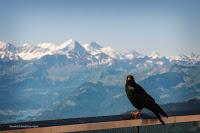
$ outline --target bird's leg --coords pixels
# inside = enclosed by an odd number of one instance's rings
[[[141,109],[136,112],[131,112],[131,115],[135,118],[140,118],[141,116],[142,109]]]
[[[141,115],[142,109],[139,109],[136,113],[136,114],[139,118]]]

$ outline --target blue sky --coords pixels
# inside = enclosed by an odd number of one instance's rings
[[[94,41],[104,46],[110,46],[117,50],[124,52],[135,50],[144,54],[148,54],[152,51],[157,51],[164,55],[190,54],[191,52],[200,53],[200,5],[198,1],[190,0],[186,1],[182,0],[177,1],[173,0],[167,2],[154,0],[150,2],[146,1],[122,0],[53,0],[46,1],[48,0],[0,0],[0,40],[17,44],[29,43],[33,43],[35,44],[44,42],[61,43],[66,40],[71,38],[82,43]]]

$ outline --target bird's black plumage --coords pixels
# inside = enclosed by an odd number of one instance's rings
[[[126,93],[128,97],[128,98],[134,107],[135,107],[140,110],[144,108],[146,108],[153,112],[160,121],[163,125],[164,123],[162,119],[161,120],[160,114],[166,117],[168,117],[166,113],[163,110],[155,101],[141,86],[136,83],[133,76],[132,75],[128,75],[126,80],[126,84],[125,87]]]

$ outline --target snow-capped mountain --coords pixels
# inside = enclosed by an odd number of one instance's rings
[[[7,60],[17,60],[21,58],[15,53],[17,53],[17,49],[14,45],[10,43],[0,42],[0,59]]]
[[[26,60],[36,60],[48,55],[65,55],[67,59],[71,59],[78,60],[73,62],[77,62],[81,61],[82,60],[86,62],[88,66],[93,65],[100,65],[104,64],[105,65],[109,65],[113,64],[114,61],[124,61],[129,62],[136,59],[144,59],[147,61],[143,61],[145,66],[149,66],[149,64],[163,64],[165,63],[167,58],[171,62],[180,62],[195,63],[200,61],[200,55],[195,54],[193,53],[189,56],[183,55],[173,56],[168,58],[169,57],[162,56],[157,52],[153,52],[150,54],[146,56],[141,54],[136,51],[133,50],[127,53],[121,53],[117,51],[110,47],[103,47],[97,43],[95,42],[94,42],[82,44],[74,40],[70,39],[60,44],[46,43],[42,43],[35,45],[29,44],[25,44],[21,46],[16,46],[12,44],[3,42],[0,42],[0,56],[2,60],[17,60],[21,59]],[[165,59],[162,58],[165,57]]]
[[[83,46],[90,55],[94,57],[93,58],[96,60],[91,63],[90,64],[90,65],[105,64],[111,65],[113,60],[115,56],[115,51],[112,49],[111,48],[109,52],[108,49],[106,52],[106,48],[104,48],[95,42],[93,42],[89,43],[83,44]]]
[[[53,54],[52,51],[47,48],[42,47],[41,48],[41,44],[38,45],[24,44],[20,49],[18,53],[16,54],[19,56],[24,60],[28,60],[39,59],[44,56],[46,55],[50,55]],[[42,45],[43,47],[44,45],[44,44]]]
[[[99,52],[101,51],[99,50],[103,47],[101,46],[95,42],[93,42],[89,43],[83,44],[83,46],[87,51],[93,55],[94,55]]]
[[[98,44],[94,42],[88,44],[84,44],[83,46],[88,52],[89,53],[92,55],[96,55],[94,56],[102,54],[108,55],[107,56],[112,58],[115,59],[120,59],[122,58],[122,54],[119,52],[115,50],[110,47],[102,47]]]
[[[101,49],[103,51],[101,52],[108,53],[106,54],[113,58],[116,59],[123,59],[122,54],[119,52],[115,50],[110,47],[105,47]]]
[[[153,51],[153,53],[152,51],[148,57],[152,58],[153,59],[162,58],[161,54],[155,51]]]
[[[183,54],[181,55],[175,56],[171,56],[170,59],[171,61],[175,61],[173,60],[178,61],[184,61],[188,62],[186,61],[192,62],[196,62],[200,61],[200,55],[194,54],[196,53],[191,53],[191,55],[189,56]]]
[[[66,54],[67,52],[68,57],[73,57],[73,55],[77,56],[81,58],[87,55],[88,54],[86,50],[81,46],[79,42],[71,40],[66,43],[67,44],[65,48],[64,46],[63,49],[58,49],[64,51]],[[64,45],[62,43],[62,45],[60,47]]]
[[[59,45],[54,44],[50,43],[43,43],[36,45],[26,44],[22,46],[20,51],[21,52],[17,53],[22,59],[26,60],[39,59],[44,56],[49,55],[55,55],[59,54],[61,55],[65,55],[69,58],[71,58],[76,55],[80,57],[86,55],[87,53],[85,49],[76,41],[74,41],[70,39],[70,40],[67,41]]]
[[[130,60],[137,58],[141,58],[145,57],[141,54],[134,50],[133,50],[129,52],[124,54],[124,57]]]

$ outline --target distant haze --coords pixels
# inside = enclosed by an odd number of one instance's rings
[[[122,0],[101,0],[97,1],[93,0],[68,0],[50,1],[28,0],[30,1],[22,0],[17,1],[7,0],[0,0],[0,40],[20,45],[27,43],[31,43],[36,44],[44,42],[49,42],[59,44],[70,38],[81,42],[82,43],[86,43],[94,41],[104,46],[110,46],[118,51],[127,52],[131,50],[135,50],[144,54],[148,54],[153,51],[157,51],[164,55],[172,55],[196,53],[200,53],[200,2],[192,0],[190,1],[176,1],[174,0],[166,2],[151,1],[151,2],[146,1]]]

